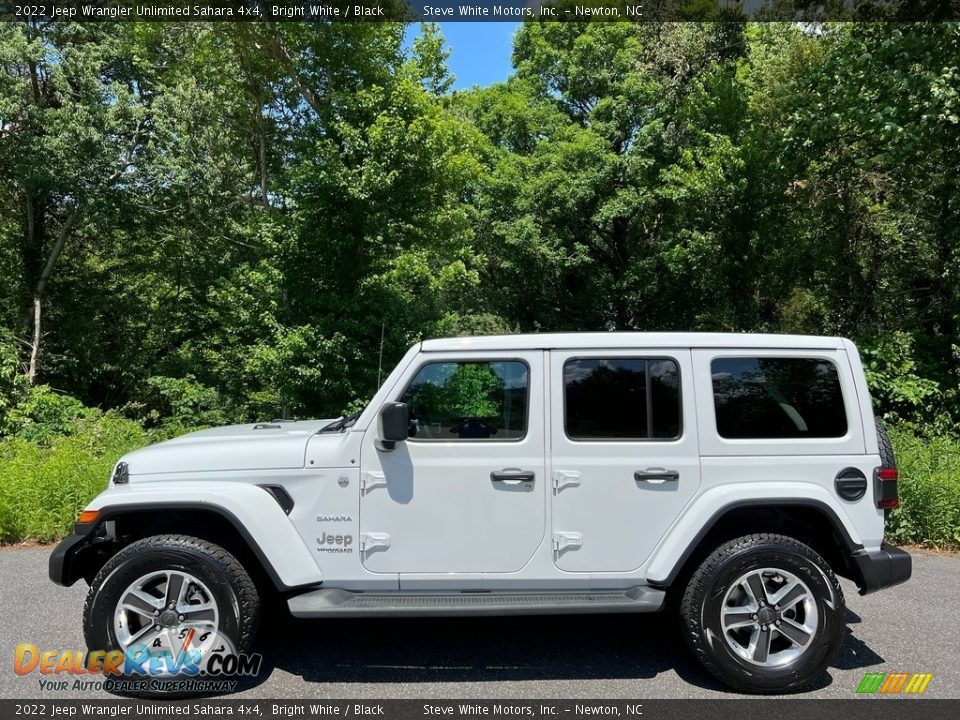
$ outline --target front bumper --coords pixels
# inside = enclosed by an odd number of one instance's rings
[[[50,579],[55,583],[65,586],[71,586],[80,576],[75,572],[74,563],[77,551],[86,546],[88,542],[88,536],[75,533],[63,539],[54,550],[50,557],[48,570]]]
[[[98,523],[82,524],[77,523],[73,533],[62,540],[53,551],[48,562],[48,571],[50,579],[55,583],[69,587],[81,578],[91,579],[96,569],[102,565],[109,549],[115,550],[114,544],[98,530],[102,526]]]
[[[857,551],[852,555],[852,559],[862,578],[862,584],[860,588],[860,594],[868,594],[884,588],[903,583],[911,577],[912,569],[912,559],[909,553],[886,543],[882,543],[880,549],[870,552],[863,550]]]

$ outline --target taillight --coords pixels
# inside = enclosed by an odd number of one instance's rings
[[[877,507],[883,509],[891,509],[899,506],[898,489],[898,472],[896,468],[892,467],[879,467],[874,471],[875,483],[875,489],[874,496]]]

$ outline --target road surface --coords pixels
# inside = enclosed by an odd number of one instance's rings
[[[718,698],[730,695],[693,660],[681,638],[675,617],[659,614],[496,618],[307,620],[278,617],[264,618],[256,650],[264,654],[265,668],[258,680],[237,696],[253,698],[606,698]],[[852,582],[842,581],[849,609],[849,631],[839,656],[824,679],[800,698],[851,698],[866,672],[934,672],[924,696],[960,699],[960,557],[915,552],[913,578],[906,584],[861,598]],[[49,547],[0,549],[0,697],[11,699],[110,697],[101,692],[41,692],[37,673],[20,677],[12,671],[14,646],[29,641],[44,650],[82,650],[81,611],[87,587],[82,582],[70,588],[57,587],[46,578]]]

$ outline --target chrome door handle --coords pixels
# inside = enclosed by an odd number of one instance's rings
[[[669,481],[674,482],[679,480],[679,472],[675,470],[667,470],[663,468],[648,468],[645,470],[638,470],[634,472],[634,479],[639,482],[652,481]]]
[[[532,471],[528,471],[515,468],[508,468],[501,471],[494,471],[490,473],[490,480],[496,482],[533,482],[536,474]]]

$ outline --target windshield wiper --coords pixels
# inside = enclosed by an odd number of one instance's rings
[[[346,416],[344,416],[325,426],[319,431],[324,432],[329,432],[342,431],[350,427],[352,427],[359,418],[363,411],[361,410]]]

